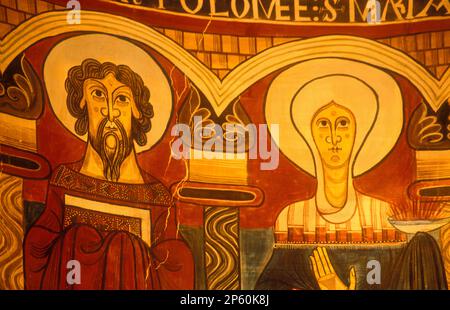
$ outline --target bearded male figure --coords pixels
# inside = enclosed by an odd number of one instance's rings
[[[75,132],[81,136],[88,134],[86,151],[82,160],[74,163],[64,164],[55,169],[50,180],[45,210],[28,232],[24,243],[25,283],[27,289],[193,289],[193,264],[191,252],[183,241],[178,238],[173,202],[167,188],[140,168],[137,162],[134,143],[143,147],[147,142],[147,134],[151,129],[151,119],[154,113],[150,100],[150,92],[139,75],[125,65],[116,65],[109,62],[101,63],[93,59],[85,59],[81,64],[70,69],[65,83],[67,94],[67,111],[76,119]],[[69,273],[75,262],[79,264],[79,275],[70,281]]]

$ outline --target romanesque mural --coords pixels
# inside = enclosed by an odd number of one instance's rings
[[[317,1],[251,0],[113,0],[79,1],[49,0],[8,0],[0,3],[0,290],[105,290],[109,289],[168,290],[296,290],[449,289],[450,283],[450,75],[450,2],[446,0],[321,0]]]

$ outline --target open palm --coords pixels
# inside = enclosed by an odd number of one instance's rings
[[[348,287],[340,280],[335,271],[330,261],[326,248],[322,247],[319,247],[314,250],[312,255],[310,257],[312,268],[316,279],[321,290],[356,290],[356,275],[354,267],[351,268],[349,277],[350,283]]]

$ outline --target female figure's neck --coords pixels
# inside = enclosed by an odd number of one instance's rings
[[[325,195],[327,200],[333,207],[337,208],[341,208],[345,206],[347,200],[348,188],[348,179],[349,167],[348,162],[341,166],[336,168],[324,165],[322,166],[324,175],[324,183]]]

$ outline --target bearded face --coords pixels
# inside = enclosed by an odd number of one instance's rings
[[[120,169],[124,161],[131,153],[133,149],[132,126],[132,117],[140,118],[140,116],[133,98],[132,92],[130,88],[117,80],[112,73],[107,75],[104,79],[87,79],[84,83],[84,96],[82,101],[87,107],[89,124],[88,133],[90,143],[101,159],[103,166],[103,174],[106,179],[112,181],[118,181],[120,176]]]
[[[89,138],[90,142],[95,150],[100,156],[103,166],[103,172],[105,179],[113,181],[118,181],[120,174],[120,168],[123,162],[130,154],[132,150],[132,138],[128,136],[128,135],[120,121],[114,119],[112,123],[105,117],[101,122],[97,130],[97,136]]]

